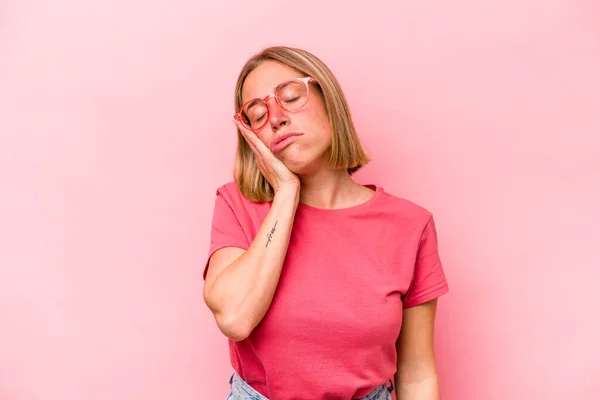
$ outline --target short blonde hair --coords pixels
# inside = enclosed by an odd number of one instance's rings
[[[240,110],[242,103],[242,87],[247,76],[263,62],[269,60],[273,60],[293,68],[301,73],[315,78],[324,101],[332,135],[332,143],[329,153],[328,166],[333,169],[346,169],[351,175],[371,160],[363,148],[359,140],[346,99],[336,78],[327,66],[318,58],[305,50],[283,46],[267,47],[249,59],[240,72],[235,89],[235,111]],[[238,144],[234,167],[234,178],[243,195],[251,201],[256,202],[268,202],[273,200],[274,190],[258,169],[254,154],[242,134],[238,131]]]

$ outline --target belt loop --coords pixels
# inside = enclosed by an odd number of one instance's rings
[[[389,381],[390,383],[390,387],[387,388],[387,389],[390,393],[394,391],[394,385],[392,380],[390,377]]]
[[[231,385],[233,380],[233,378],[235,374],[235,371],[231,376],[229,380],[229,384]]]

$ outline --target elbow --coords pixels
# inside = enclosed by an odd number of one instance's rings
[[[217,301],[209,295],[209,291],[205,287],[204,296],[204,301],[213,314],[219,329],[225,336],[235,341],[241,341],[247,338],[251,333],[253,329],[247,319],[231,311],[224,309],[221,302]]]
[[[250,335],[251,331],[252,330],[248,328],[248,324],[243,323],[240,319],[233,316],[224,316],[219,314],[215,314],[216,321],[220,331],[227,337],[235,341],[241,341],[245,339]]]

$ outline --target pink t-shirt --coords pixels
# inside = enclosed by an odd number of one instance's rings
[[[417,204],[392,195],[375,185],[365,185],[377,191],[368,201],[353,207],[334,210],[319,209],[300,203],[297,209],[288,250],[277,289],[268,312],[249,337],[241,341],[229,340],[230,357],[233,368],[251,386],[269,399],[286,400],[303,398],[337,400],[346,400],[362,397],[395,375],[397,356],[395,344],[402,324],[402,310],[431,300],[447,292],[448,286],[438,253],[436,230],[431,213]],[[209,258],[218,249],[229,246],[247,249],[254,238],[272,203],[252,203],[243,196],[234,181],[217,188],[209,253]]]

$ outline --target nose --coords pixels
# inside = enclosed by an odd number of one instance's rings
[[[268,99],[269,115],[269,121],[273,131],[274,132],[285,126],[289,125],[290,122],[289,117],[286,111],[282,109],[274,98]]]

